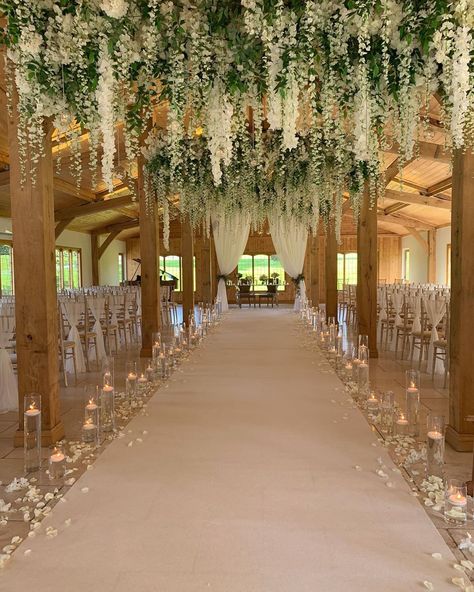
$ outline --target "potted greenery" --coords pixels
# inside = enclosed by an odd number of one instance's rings
[[[271,275],[272,282],[270,283],[278,285],[279,283],[279,278],[280,274],[277,272],[273,272]]]
[[[268,279],[267,275],[263,274],[261,275],[260,275],[259,279],[263,286],[266,282],[267,284]]]

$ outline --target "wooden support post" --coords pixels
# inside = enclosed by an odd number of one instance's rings
[[[211,297],[212,302],[217,296],[218,281],[217,277],[219,273],[219,269],[218,264],[216,251],[215,247],[215,243],[212,235],[210,240],[211,262]]]
[[[436,230],[431,230],[427,232],[428,240],[428,283],[436,283]]]
[[[100,278],[99,275],[99,254],[98,235],[92,234],[91,237],[91,256],[92,262],[91,260],[92,266],[92,284],[95,286],[99,285]]]
[[[326,234],[325,257],[325,270],[326,302],[326,318],[333,317],[337,318],[337,306],[338,302],[337,285],[337,243],[335,229],[334,219],[330,219],[327,225]]]
[[[118,235],[121,231],[120,229],[116,229],[110,233],[104,241],[100,246],[98,250],[98,258],[100,261],[100,259],[105,252],[108,247]]]
[[[14,91],[12,112],[8,119],[9,138],[11,213],[12,219],[15,278],[16,345],[18,369],[19,415],[19,428],[15,435],[14,442],[17,447],[23,445],[23,401],[25,395],[33,392],[40,393],[42,400],[42,445],[50,445],[64,437],[64,429],[60,416],[59,389],[58,321],[58,311],[55,275],[55,236],[52,150],[51,138],[53,127],[49,120],[44,123],[45,133],[43,149],[44,155],[39,157],[36,167],[36,180],[32,179],[30,169],[33,159],[27,146],[21,148],[26,151],[26,179],[21,178],[19,155],[17,97]]]
[[[75,218],[70,218],[68,219],[62,220],[57,223],[55,229],[55,239],[57,240],[61,234],[72,221]]]
[[[140,222],[140,241],[141,275],[142,321],[142,338],[141,357],[152,357],[152,343],[153,333],[161,330],[160,303],[159,240],[159,228],[158,209],[155,203],[149,208],[146,203],[144,177],[144,158],[139,152],[138,161],[138,187]]]
[[[181,243],[182,265],[182,294],[183,316],[183,322],[188,323],[190,313],[194,311],[194,283],[193,260],[193,231],[190,223],[188,219],[182,221],[181,228]]]
[[[468,149],[465,153],[457,149],[454,154],[453,175],[451,242],[451,294],[450,335],[450,374],[449,423],[446,436],[450,445],[458,451],[467,451],[472,450],[474,438],[474,349],[471,342],[474,331],[474,262],[474,153]]]
[[[202,301],[209,303],[213,301],[212,293],[211,264],[211,239],[206,237],[203,233],[202,241],[201,258],[201,287]]]
[[[376,204],[371,205],[368,185],[366,184],[359,214],[357,238],[358,260],[357,305],[358,330],[360,334],[368,335],[369,348],[371,357],[378,357],[377,342],[377,254],[378,250],[377,239],[377,213]]]
[[[309,296],[312,301],[313,306],[319,306],[319,232],[314,236],[310,235],[308,241],[309,242],[308,249],[310,256],[310,287]]]

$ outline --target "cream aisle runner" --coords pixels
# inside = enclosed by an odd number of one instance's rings
[[[394,472],[384,448],[371,446],[377,441],[359,411],[336,404],[347,399],[338,377],[320,368],[321,356],[301,347],[295,314],[287,310],[249,309],[231,312],[224,322],[193,357],[149,403],[149,417],[139,416],[128,426],[133,432],[112,444],[67,494],[67,503],[57,505],[36,538],[25,542],[0,577],[0,590],[34,590],[38,592],[208,592],[399,592],[423,590],[424,580],[432,581],[436,592],[456,589],[449,581],[460,574],[452,569],[451,553],[400,475]],[[377,456],[384,459],[395,488],[388,488],[376,474]],[[60,529],[57,538],[46,539],[43,531],[48,524]],[[127,443],[138,436],[145,441],[128,448]],[[441,562],[430,557],[434,551],[443,554]],[[346,412],[349,420],[339,421]]]

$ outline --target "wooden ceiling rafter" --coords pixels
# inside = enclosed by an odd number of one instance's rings
[[[92,236],[93,235],[108,234],[117,230],[124,230],[139,227],[140,223],[137,217],[136,219],[109,225],[97,228],[91,231]]]
[[[121,208],[132,203],[132,196],[130,195],[110,199],[105,199],[78,206],[68,207],[55,212],[55,217],[57,221],[91,215],[97,213]]]

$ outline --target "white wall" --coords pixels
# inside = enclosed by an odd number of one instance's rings
[[[56,242],[57,246],[78,248],[81,249],[82,273],[82,283],[84,287],[90,286],[92,282],[91,235],[65,229],[61,234]],[[101,284],[106,285],[119,285],[118,260],[118,253],[123,253],[126,263],[126,244],[124,241],[114,240],[109,246],[99,262],[99,276]],[[0,239],[12,240],[12,234],[3,232],[6,230],[12,231],[11,218],[4,218],[0,217]],[[106,234],[100,237],[100,244],[105,240]]]
[[[445,285],[447,281],[446,275],[447,265],[447,247],[451,242],[451,227],[440,228],[436,232],[436,283]]]
[[[402,261],[403,263],[404,249],[410,249],[410,272],[409,281],[415,283],[427,283],[428,279],[428,253],[416,238],[411,235],[402,237],[401,245],[402,249]],[[423,231],[419,234],[427,241],[427,231]]]
[[[119,275],[118,258],[119,253],[124,254],[124,265],[126,265],[126,244],[124,241],[114,240],[108,247],[99,261],[99,277],[101,285],[119,285],[120,281]],[[107,235],[102,235],[99,241],[101,245],[107,237]]]

